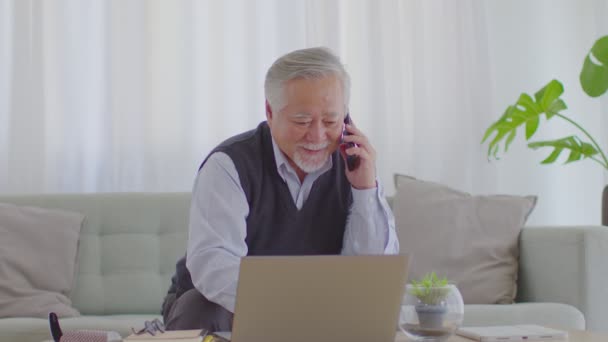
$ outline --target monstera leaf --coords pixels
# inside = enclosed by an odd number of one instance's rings
[[[605,93],[608,88],[608,36],[604,36],[596,41],[588,55],[586,56],[580,76],[580,82],[583,89],[590,97],[597,97]]]
[[[599,153],[597,149],[592,145],[586,142],[582,142],[577,136],[570,136],[565,138],[548,141],[541,141],[529,143],[527,146],[535,150],[542,147],[553,147],[553,150],[549,156],[540,163],[545,164],[549,164],[555,162],[560,155],[565,150],[569,150],[570,152],[568,159],[565,163],[568,163],[586,158],[590,158]]]
[[[500,143],[504,141],[504,151],[507,152],[509,146],[516,136],[518,127],[525,127],[525,132],[526,140],[528,140],[536,133],[542,116],[545,115],[547,119],[551,119],[554,115],[567,108],[566,104],[560,97],[564,90],[563,86],[558,80],[553,80],[535,94],[534,98],[525,93],[521,94],[517,102],[513,105],[509,106],[501,118],[489,127],[486,131],[482,140],[483,144],[492,134],[496,133],[494,137],[490,142],[488,148],[488,157],[498,158]]]
[[[558,80],[552,80],[532,97],[523,92],[516,103],[508,107],[502,116],[487,129],[482,139],[482,143],[493,136],[489,143],[487,155],[497,159],[501,144],[504,143],[504,151],[507,152],[509,146],[515,138],[519,128],[523,127],[525,131],[525,140],[530,140],[537,130],[543,114],[547,120],[556,117],[567,122],[575,127],[589,139],[587,143],[574,135],[554,140],[531,142],[527,145],[533,149],[538,149],[543,147],[552,148],[552,152],[540,163],[547,164],[555,162],[563,152],[569,153],[566,163],[585,159],[589,159],[601,165],[604,169],[608,170],[608,158],[598,143],[583,127],[567,116],[559,112],[568,108],[560,97],[564,91],[563,85]],[[597,40],[586,57],[580,76],[580,82],[583,89],[589,96],[596,97],[605,93],[608,89],[608,35]]]

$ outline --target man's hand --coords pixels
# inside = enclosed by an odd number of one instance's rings
[[[345,168],[347,178],[353,187],[360,190],[374,188],[376,187],[376,171],[375,166],[376,156],[376,152],[366,136],[357,128],[352,123],[346,125],[346,129],[351,135],[344,135],[344,140],[340,147],[340,152],[346,163],[346,156],[355,155],[359,156],[360,160],[358,167],[352,171]],[[351,142],[356,144],[359,146],[347,147],[347,143]]]

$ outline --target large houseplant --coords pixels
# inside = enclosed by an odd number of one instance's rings
[[[552,80],[532,96],[526,93],[522,93],[516,103],[507,107],[503,115],[487,129],[482,140],[482,144],[492,136],[488,146],[488,157],[497,158],[502,143],[505,153],[516,136],[516,132],[519,127],[524,127],[525,137],[528,147],[535,149],[548,147],[552,149],[550,153],[541,163],[546,164],[554,163],[563,152],[568,151],[569,153],[566,163],[585,159],[589,159],[599,164],[608,172],[608,158],[596,140],[580,125],[563,112],[568,108],[560,96],[565,92],[562,83],[557,80]],[[597,40],[585,58],[580,76],[580,83],[585,93],[592,97],[598,97],[604,94],[608,89],[608,36],[604,36]],[[558,118],[567,122],[575,127],[582,134],[582,138],[576,134],[553,140],[537,141],[530,141],[537,131],[543,116],[548,120]],[[602,225],[608,225],[608,186],[605,186],[603,195],[602,212]]]

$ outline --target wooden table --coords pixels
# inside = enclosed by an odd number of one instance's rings
[[[608,342],[608,334],[601,333],[597,333],[585,331],[580,331],[568,331],[569,335],[569,340],[554,340],[561,342],[567,341],[568,342]],[[454,335],[446,342],[472,342],[473,340],[460,336]],[[395,342],[411,342],[402,332],[398,332],[396,337]],[[42,341],[45,342],[53,342],[52,340]],[[544,342],[550,342],[549,340]]]
[[[569,330],[568,332],[569,336],[568,340],[556,340],[554,341],[581,342],[608,342],[608,334],[576,330]],[[474,340],[459,336],[455,335],[446,341],[449,342],[471,342]],[[398,332],[396,337],[395,342],[411,342],[402,332]],[[550,342],[547,339],[546,342]]]

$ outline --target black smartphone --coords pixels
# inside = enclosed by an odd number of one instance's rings
[[[360,163],[360,157],[357,155],[347,155],[346,159],[347,163],[348,170],[351,171],[355,170],[359,165]],[[342,141],[340,142],[344,143],[344,136],[351,135],[351,133],[347,132],[346,128],[346,124],[350,124],[351,122],[350,114],[348,112],[345,118],[344,122],[342,134]],[[355,143],[349,142],[346,147],[347,148],[358,146]]]

